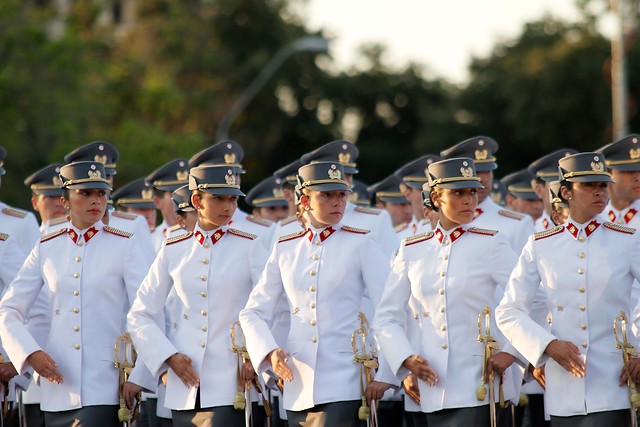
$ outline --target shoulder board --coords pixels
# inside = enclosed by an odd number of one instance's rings
[[[61,229],[46,235],[41,238],[41,243],[45,242],[61,235],[67,232],[67,229],[65,228],[61,228]]]
[[[301,231],[283,236],[278,239],[278,243],[280,243],[298,238],[304,236],[306,232],[306,230],[301,230]]]
[[[26,211],[16,209],[7,207],[2,210],[2,213],[15,217],[21,218],[25,218],[28,214],[28,212]]]
[[[354,208],[354,211],[367,214],[375,215],[379,215],[381,212],[381,211],[377,209],[364,207],[360,206],[358,206]]]
[[[605,222],[604,225],[607,228],[616,231],[628,234],[635,234],[636,230],[635,228],[628,227],[618,224],[609,222]]]
[[[107,232],[121,237],[129,238],[134,235],[133,234],[133,233],[128,232],[109,226],[105,226],[104,225],[103,230]]]
[[[402,241],[404,246],[408,246],[417,243],[431,239],[435,234],[435,233],[431,231],[429,232],[423,233],[413,236],[406,238]]]
[[[267,227],[271,226],[273,224],[271,221],[261,218],[256,217],[252,215],[247,215],[246,219],[251,222],[257,224]]]
[[[353,227],[345,225],[340,228],[345,231],[360,234],[366,234],[370,233],[370,230],[369,230],[358,228]]]
[[[287,225],[297,220],[297,216],[293,215],[294,216],[291,216],[282,220],[280,223],[281,226]]]
[[[408,228],[409,224],[408,222],[399,225],[393,228],[396,233],[403,231]]]
[[[538,232],[533,234],[533,236],[534,240],[539,240],[559,233],[564,230],[564,226],[557,226],[547,230]]]
[[[175,224],[175,225],[170,227],[169,231],[173,232],[179,230],[181,228],[180,224]]]
[[[9,235],[5,233],[0,233],[0,241],[6,241],[9,237]]]
[[[496,235],[498,232],[497,230],[485,229],[476,227],[472,227],[467,230],[468,231],[477,234],[492,236]]]
[[[129,213],[116,211],[117,212],[112,212],[110,215],[118,218],[130,220],[134,220],[136,219],[138,215]]]
[[[54,219],[49,221],[49,225],[52,226],[58,225],[69,221],[69,219],[65,216],[61,217],[55,218]]]
[[[258,236],[254,234],[246,232],[234,228],[230,228],[226,231],[231,234],[252,240],[256,239]]]
[[[185,240],[189,238],[193,235],[192,231],[177,236],[166,239],[165,244],[166,246]]]
[[[507,210],[502,209],[498,211],[499,214],[505,217],[517,220],[521,220],[525,218],[525,215],[514,212]]]

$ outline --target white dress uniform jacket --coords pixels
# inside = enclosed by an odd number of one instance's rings
[[[247,341],[247,347],[256,372],[263,373],[272,367],[266,357],[273,350],[281,348],[289,354],[288,363],[293,372],[294,381],[284,384],[283,405],[286,410],[302,411],[319,404],[360,399],[360,367],[353,362],[351,335],[359,326],[358,312],[366,289],[374,304],[379,303],[388,269],[388,261],[369,232],[338,224],[325,230],[307,230],[283,237],[275,246],[257,285],[239,316]],[[289,308],[290,329],[283,348],[272,334],[271,323],[284,298]],[[377,380],[393,384],[398,382],[393,378],[383,378],[382,368],[376,376]]]
[[[392,225],[391,219],[387,211],[370,208],[359,207],[348,201],[344,214],[343,223],[356,227],[371,231],[387,259],[391,257],[399,245],[399,243]]]
[[[430,413],[448,408],[473,407],[489,403],[488,396],[484,402],[477,401],[476,392],[482,373],[484,346],[478,342],[478,316],[485,306],[493,307],[496,288],[503,289],[516,261],[516,255],[510,247],[505,237],[495,231],[463,225],[446,233],[438,224],[435,231],[406,239],[401,246],[386,284],[384,295],[378,307],[374,325],[381,348],[393,371],[402,377],[408,372],[402,365],[407,358],[417,353],[426,359],[439,376],[439,382],[432,388],[423,381],[419,381],[422,411]],[[419,343],[411,342],[409,334],[414,327],[408,327],[406,315],[411,296],[421,317]],[[505,399],[512,399],[518,395],[510,378],[505,378]],[[506,352],[519,356],[510,346],[505,346],[494,326],[491,331]],[[513,368],[509,368],[505,377],[510,377]]]
[[[230,221],[229,226],[257,235],[257,240],[269,251],[273,237],[273,234],[276,228],[276,224],[268,220],[255,217],[253,215],[249,215],[237,209],[233,216],[232,221]]]
[[[518,255],[526,243],[529,236],[534,233],[534,225],[531,217],[505,209],[496,203],[488,196],[485,200],[479,203],[476,209],[476,218],[471,222],[472,226],[500,231],[502,235],[506,236],[512,248]]]
[[[118,405],[118,370],[114,368],[114,346],[116,339],[125,329],[125,308],[134,298],[148,265],[134,236],[98,222],[87,230],[63,229],[42,238],[30,254],[0,303],[0,334],[9,356],[19,373],[25,373],[30,367],[26,358],[37,350],[44,350],[55,360],[64,378],[63,382],[57,385],[41,380],[42,396],[41,408],[45,411],[64,411],[92,405]],[[44,349],[25,324],[25,319],[44,285],[48,293],[51,320],[50,329]],[[154,389],[156,382],[140,363],[133,372],[129,380],[145,388]]]
[[[165,362],[170,356],[182,352],[192,359],[193,366],[200,378],[200,402],[202,408],[219,406],[232,405],[237,385],[237,355],[231,351],[230,327],[238,316],[261,272],[267,255],[263,246],[257,242],[256,236],[233,228],[222,227],[214,231],[205,232],[197,224],[193,232],[166,241],[140,287],[137,298],[128,315],[128,327],[139,354],[153,374],[157,376],[168,370],[166,395],[164,405],[170,409],[183,410],[194,409],[197,391],[196,387],[187,388]],[[165,332],[164,310],[167,297],[174,287],[182,313],[174,320],[177,324],[174,332]]]
[[[0,201],[0,230],[5,233],[13,237],[24,254],[28,254],[36,243],[40,237],[40,230],[36,219],[33,213],[19,209],[14,208]]]
[[[543,211],[542,215],[536,220],[534,224],[535,232],[538,232],[547,230],[555,226],[552,220],[549,215],[546,211]]]
[[[532,236],[525,247],[510,278],[504,298],[496,310],[497,323],[506,337],[531,364],[538,367],[546,363],[546,384],[545,407],[549,414],[557,416],[585,415],[589,413],[629,408],[628,388],[617,386],[622,365],[621,351],[616,350],[612,327],[614,318],[622,311],[629,312],[632,283],[640,276],[640,240],[633,229],[605,222],[605,216],[598,216],[587,224],[576,224],[570,217],[566,224]],[[582,379],[574,377],[544,353],[547,346],[554,339],[567,340],[578,346],[586,366],[586,377]],[[545,291],[552,322],[550,331],[538,324],[526,314],[541,283]]]

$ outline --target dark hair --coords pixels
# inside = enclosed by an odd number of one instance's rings
[[[562,189],[563,187],[567,188],[568,192],[573,190],[573,183],[566,180],[562,180],[558,191],[558,197],[566,204],[568,204],[568,202],[562,195]]]

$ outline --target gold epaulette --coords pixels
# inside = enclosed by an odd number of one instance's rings
[[[67,232],[67,229],[65,228],[61,228],[61,229],[46,235],[41,238],[40,242],[42,243],[52,239],[61,235]]]
[[[129,238],[134,235],[132,234],[134,233],[124,231],[110,226],[104,225],[103,230],[107,232],[121,237]]]
[[[110,213],[110,215],[118,218],[130,220],[135,220],[138,216],[139,215],[123,212],[118,211]]]
[[[564,227],[565,226],[557,226],[547,230],[541,231],[533,234],[534,241],[535,240],[539,240],[559,233],[563,231]]]
[[[396,233],[403,231],[408,228],[409,224],[408,222],[399,225],[393,228]]]
[[[252,240],[256,239],[258,236],[254,234],[233,228],[229,228],[227,231],[231,234]]]
[[[3,233],[0,232],[0,241],[5,241],[9,238],[9,234]]]
[[[431,231],[429,232],[422,233],[414,236],[408,237],[403,240],[403,245],[406,246],[412,245],[417,243],[431,239],[435,234],[435,233]]]
[[[61,217],[55,218],[49,221],[49,226],[53,226],[61,224],[69,221],[69,218],[65,216]]]
[[[301,231],[283,236],[278,239],[278,243],[280,243],[291,240],[301,237],[306,234],[306,230],[301,230]]]
[[[189,238],[193,235],[193,231],[190,231],[178,236],[173,237],[166,239],[165,243],[165,247],[166,246],[185,240]]]
[[[507,210],[502,209],[498,211],[498,215],[499,214],[505,217],[517,220],[521,220],[525,218],[525,215],[514,212]]]
[[[352,227],[347,225],[343,226],[340,228],[345,231],[354,233],[359,234],[366,234],[370,233],[370,230],[363,229],[359,228]]]
[[[169,230],[170,232],[174,232],[180,229],[181,228],[180,224],[175,224],[175,225],[170,227]]]
[[[497,230],[485,229],[476,227],[472,227],[467,230],[468,231],[477,234],[492,236],[496,235],[498,232]]]
[[[364,207],[360,206],[358,206],[354,208],[354,211],[367,214],[374,215],[378,215],[382,212],[381,211],[377,209]]]
[[[28,215],[27,211],[20,210],[13,208],[6,207],[1,212],[7,215],[20,218],[24,218]]]
[[[287,225],[297,220],[297,216],[295,215],[293,215],[289,217],[282,220],[280,223],[281,226]]]
[[[605,222],[604,225],[607,228],[616,231],[628,234],[635,234],[636,230],[635,228],[628,227],[618,224],[609,222]]]
[[[251,222],[262,226],[269,227],[273,224],[271,221],[261,218],[256,217],[252,215],[248,215],[247,217],[246,215],[246,219]]]

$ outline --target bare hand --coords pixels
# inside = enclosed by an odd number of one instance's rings
[[[426,382],[431,386],[434,386],[438,381],[438,376],[436,372],[430,367],[428,361],[417,355],[412,355],[403,362],[403,366],[408,369],[418,378]]]
[[[390,388],[391,384],[386,383],[373,380],[367,386],[365,392],[365,396],[368,404],[371,408],[371,400],[375,401],[380,400],[383,396],[386,390]]]
[[[139,393],[144,389],[140,386],[131,382],[127,381],[122,386],[122,390],[126,405],[130,410],[134,407],[136,403],[135,401]]]
[[[584,378],[586,374],[586,368],[580,356],[580,351],[577,346],[570,342],[555,339],[549,343],[545,351],[550,357],[566,370],[576,377],[580,378]]]
[[[12,378],[18,374],[17,371],[11,362],[2,362],[4,363],[0,363],[0,382],[4,384],[7,384]]]
[[[160,376],[160,379],[164,386],[168,385],[167,384],[167,381],[168,371],[164,371]]]
[[[493,373],[499,376],[503,375],[505,371],[515,360],[514,356],[508,353],[504,352],[498,352],[490,357],[487,361],[487,368],[485,372],[485,380],[489,382],[490,375]]]
[[[250,361],[247,361],[243,363],[243,367],[241,373],[242,380],[244,384],[250,383],[251,382],[256,378],[256,374]]]
[[[531,374],[541,387],[546,390],[546,382],[545,369],[545,365],[543,365],[537,368],[533,368],[532,364],[531,366],[530,364],[529,369]]]
[[[410,373],[402,382],[402,386],[407,396],[409,396],[415,403],[420,404],[420,392],[418,384],[418,380],[416,376]]]
[[[630,358],[627,364],[625,368],[625,366],[621,369],[620,380],[620,386],[626,385],[628,377],[630,377],[634,383],[640,382],[640,359],[636,358]]]
[[[167,359],[166,362],[168,365],[176,374],[187,388],[199,386],[199,377],[195,370],[189,357],[181,353],[176,353]]]
[[[287,354],[281,349],[279,348],[272,351],[267,357],[271,364],[273,370],[283,381],[287,382],[291,382],[293,379],[293,373],[287,364],[288,358]]]
[[[63,382],[63,377],[61,373],[58,369],[58,365],[56,363],[48,354],[41,350],[38,350],[27,357],[27,361],[40,376],[55,384],[59,384]]]

